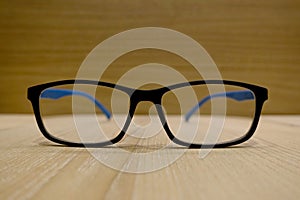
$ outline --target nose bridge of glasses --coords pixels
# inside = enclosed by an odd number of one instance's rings
[[[132,112],[136,112],[137,111],[136,109],[140,103],[144,102],[153,103],[156,109],[156,111],[160,119],[162,124],[164,125],[166,120],[165,119],[162,108],[161,104],[161,100],[163,95],[166,91],[170,91],[166,88],[160,88],[162,89],[150,90],[135,90],[135,91],[131,96],[131,102],[134,107],[131,107],[135,110]],[[144,105],[142,107],[143,114],[146,114],[147,107],[148,109],[149,114],[155,114],[151,112],[155,111],[150,109],[152,108]]]
[[[131,97],[132,102],[136,105],[140,102],[145,101],[151,102],[155,104],[160,104],[161,102],[161,98],[164,93],[164,90],[160,89],[156,89],[158,90],[135,90]]]

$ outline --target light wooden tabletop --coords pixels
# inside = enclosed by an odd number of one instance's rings
[[[300,120],[300,116],[263,116],[257,131],[250,141],[242,145],[232,148],[218,149],[212,150],[203,160],[199,156],[199,150],[194,150],[177,148],[164,150],[158,155],[160,159],[152,159],[162,163],[176,153],[184,153],[181,157],[163,169],[147,173],[134,174],[112,169],[96,159],[92,155],[88,150],[81,148],[63,147],[47,141],[39,131],[32,115],[0,115],[0,146],[1,150],[0,159],[0,199],[254,199],[300,199]],[[156,150],[157,146],[146,145],[127,145],[127,152],[141,153]],[[97,149],[100,154],[106,155],[112,155],[116,148],[112,147]],[[145,163],[146,159],[140,159],[140,164],[154,165],[154,163]],[[119,158],[122,159],[122,154],[118,154]]]

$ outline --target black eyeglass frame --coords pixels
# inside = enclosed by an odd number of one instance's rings
[[[145,90],[135,89],[110,83],[91,80],[63,80],[59,81],[51,82],[34,86],[28,88],[27,97],[31,102],[38,127],[44,136],[51,141],[64,145],[75,147],[102,147],[118,143],[124,137],[132,119],[137,105],[142,101],[151,101],[156,107],[160,119],[164,129],[168,135],[169,139],[175,143],[188,148],[222,148],[243,143],[252,137],[257,127],[264,102],[268,99],[268,90],[263,87],[246,83],[226,80],[200,80],[175,84],[170,86],[151,90]],[[213,144],[200,144],[188,143],[180,140],[175,137],[170,130],[161,105],[162,98],[164,94],[172,90],[193,85],[203,85],[205,84],[219,84],[243,87],[252,91],[255,96],[255,112],[253,121],[248,132],[241,137],[231,141]],[[82,84],[103,86],[116,89],[124,92],[129,95],[130,101],[129,112],[124,126],[119,134],[115,138],[108,141],[97,143],[81,143],[69,142],[52,136],[46,129],[43,123],[40,110],[39,102],[40,96],[43,90],[56,86],[65,85],[68,84]]]

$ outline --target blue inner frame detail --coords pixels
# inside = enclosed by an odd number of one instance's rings
[[[70,96],[75,95],[85,97],[91,101],[105,114],[108,119],[110,119],[111,115],[107,108],[96,99],[92,96],[87,93],[79,91],[66,89],[58,89],[48,88],[41,93],[40,98],[47,99],[52,99],[56,100],[66,96]]]
[[[66,89],[58,89],[48,88],[41,93],[40,98],[49,99],[54,99],[54,100],[62,98],[62,97],[75,95],[85,97],[94,103],[106,116],[109,120],[111,118],[111,114],[105,106],[92,96],[87,93],[79,91]],[[222,93],[218,93],[211,95],[206,96],[185,115],[185,120],[188,121],[191,116],[205,103],[211,99],[216,98],[225,97],[238,101],[252,100],[255,99],[254,94],[249,90],[242,90],[240,91],[234,91]]]
[[[256,98],[255,97],[253,93],[249,90],[243,90],[239,91],[234,91],[221,93],[217,93],[212,95],[209,95],[205,97],[196,105],[185,115],[185,120],[188,121],[191,116],[205,103],[211,99],[214,98],[225,97],[238,101],[252,100]]]

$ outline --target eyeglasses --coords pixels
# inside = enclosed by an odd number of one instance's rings
[[[239,144],[249,139],[254,133],[258,124],[263,104],[268,98],[268,92],[266,88],[250,84],[232,81],[220,80],[203,80],[181,83],[150,90],[135,89],[110,83],[90,80],[64,80],[38,85],[28,88],[28,98],[31,102],[39,129],[46,138],[54,142],[65,145],[77,147],[101,147],[119,142],[125,135],[131,123],[138,104],[144,101],[152,102],[155,106],[158,117],[169,139],[175,143],[190,148],[212,147],[217,148]],[[209,134],[214,133],[216,125],[211,122],[221,123],[222,127],[217,135],[215,142],[211,143],[207,138]],[[78,127],[84,127],[83,134],[78,134]]]

